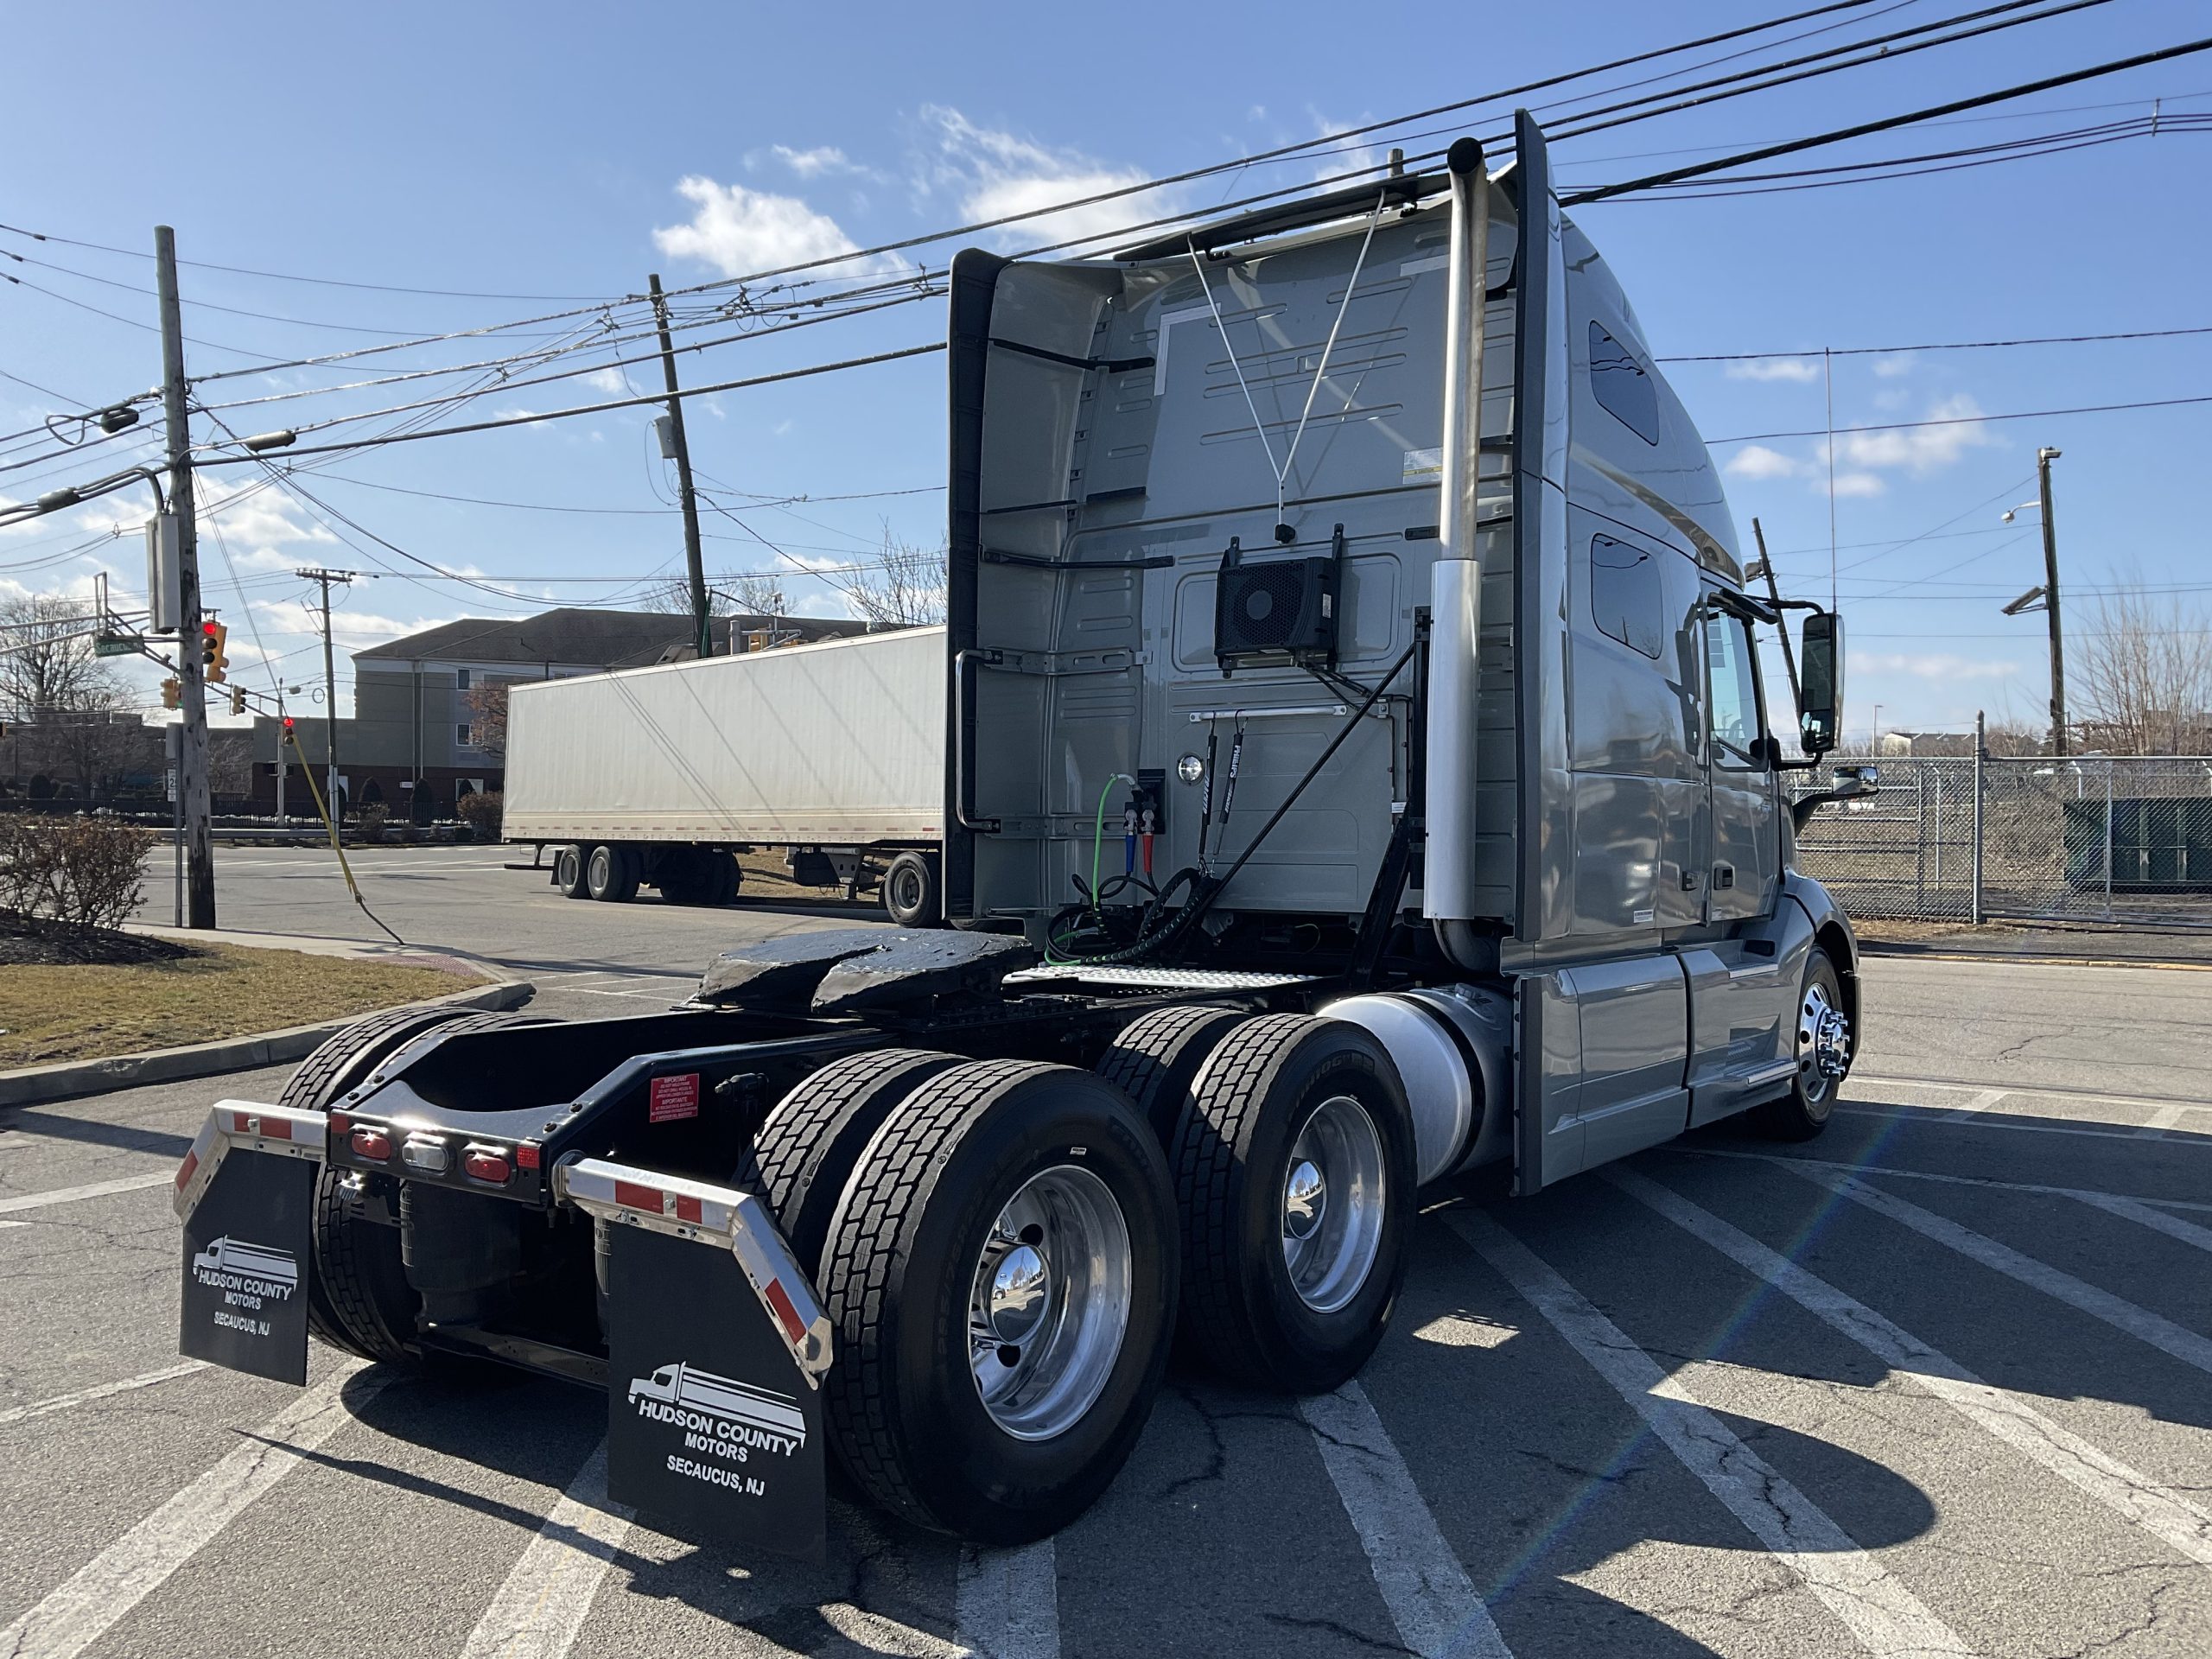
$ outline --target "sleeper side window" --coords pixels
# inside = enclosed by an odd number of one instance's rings
[[[1593,620],[1599,631],[1655,660],[1661,656],[1663,640],[1663,604],[1662,573],[1655,553],[1602,534],[1592,537],[1590,567],[1590,590]]]
[[[1649,443],[1656,446],[1660,437],[1656,393],[1652,379],[1630,351],[1593,321],[1589,326],[1589,355],[1592,387],[1598,402],[1618,419]]]

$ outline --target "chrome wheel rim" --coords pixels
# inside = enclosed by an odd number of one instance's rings
[[[1816,982],[1808,986],[1802,1000],[1797,1024],[1796,1051],[1801,1084],[1806,1101],[1815,1105],[1823,1103],[1848,1070],[1851,1058],[1851,1034],[1847,1018],[1833,1001],[1825,985]]]
[[[1039,1173],[1021,1186],[1001,1211],[978,1257],[971,1285],[968,1321],[971,1369],[982,1404],[996,1426],[1016,1439],[1032,1441],[1051,1439],[1077,1425],[1103,1392],[1121,1351],[1131,1312],[1134,1267],[1128,1225],[1109,1187],[1088,1169],[1062,1165]]]
[[[593,849],[588,864],[588,885],[594,891],[604,891],[612,886],[612,855],[608,849],[603,847]]]
[[[1383,1154],[1378,1130],[1366,1109],[1351,1096],[1336,1096],[1316,1106],[1294,1140],[1281,1193],[1281,1242],[1291,1284],[1303,1303],[1316,1313],[1333,1313],[1351,1303],[1364,1284],[1380,1249],[1386,1198]]]
[[[902,865],[893,871],[890,879],[893,885],[892,901],[894,907],[902,912],[909,913],[917,912],[920,909],[922,884],[919,874],[910,867]]]
[[[572,849],[563,850],[556,855],[555,871],[556,884],[563,889],[572,889],[576,885],[581,865],[580,855]]]

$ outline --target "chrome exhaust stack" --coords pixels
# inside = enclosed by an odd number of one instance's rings
[[[1489,186],[1481,145],[1471,137],[1455,141],[1448,154],[1452,206],[1450,228],[1438,559],[1433,566],[1427,747],[1427,842],[1422,892],[1424,914],[1436,924],[1448,951],[1450,924],[1472,918],[1476,830],[1478,671],[1477,648],[1481,621],[1480,567],[1476,556],[1489,230]]]

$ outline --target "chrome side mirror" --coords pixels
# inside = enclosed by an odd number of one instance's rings
[[[1807,755],[1820,756],[1836,748],[1841,731],[1844,683],[1844,641],[1841,618],[1833,612],[1815,612],[1807,617],[1802,626],[1801,652],[1800,744]]]

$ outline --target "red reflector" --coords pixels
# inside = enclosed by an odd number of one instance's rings
[[[385,1131],[366,1126],[359,1126],[351,1132],[350,1143],[352,1149],[356,1155],[365,1160],[381,1161],[388,1160],[392,1154],[392,1143],[390,1135]]]
[[[663,1194],[659,1189],[635,1183],[617,1179],[614,1189],[616,1203],[624,1207],[659,1214],[664,1209]]]
[[[515,1149],[515,1162],[518,1168],[534,1170],[540,1168],[541,1148],[537,1143],[526,1141],[517,1146]]]
[[[788,1342],[796,1348],[804,1343],[805,1334],[805,1325],[779,1280],[772,1280],[766,1289],[765,1298],[785,1332]]]
[[[677,1194],[676,1198],[676,1215],[680,1221],[699,1224],[702,1219],[702,1202],[699,1198]]]
[[[197,1168],[199,1160],[196,1150],[188,1149],[175,1179],[175,1188],[180,1192],[188,1184]]]
[[[349,1115],[340,1112],[333,1112],[328,1115],[327,1128],[330,1133],[336,1136],[343,1137],[350,1132],[352,1126],[352,1120]]]
[[[464,1171],[472,1179],[493,1184],[504,1184],[509,1179],[512,1173],[507,1159],[499,1154],[486,1151],[473,1150],[465,1154]]]

